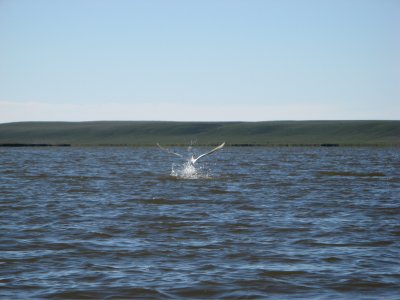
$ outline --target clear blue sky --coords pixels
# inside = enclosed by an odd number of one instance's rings
[[[161,1],[41,0],[0,0],[0,122],[39,120],[196,120],[200,121],[249,120],[370,119],[400,119],[400,1],[396,0],[314,0],[263,0]]]

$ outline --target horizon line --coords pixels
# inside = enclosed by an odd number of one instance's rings
[[[100,120],[83,120],[79,121],[57,120],[33,120],[5,122],[0,122],[0,125],[18,123],[85,123],[108,122],[128,122],[159,123],[252,123],[275,122],[342,122],[346,121],[351,122],[373,121],[386,122],[400,121],[400,119],[309,119],[305,120],[301,119],[288,119],[266,120],[249,121],[241,120],[228,120],[222,121],[214,120],[216,121],[204,120],[196,120],[192,121],[186,120],[126,120]]]

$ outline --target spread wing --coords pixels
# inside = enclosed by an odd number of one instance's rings
[[[225,143],[224,141],[223,143],[210,151],[206,153],[200,155],[195,159],[193,160],[193,164],[194,163],[201,158],[205,156],[213,153],[219,150],[220,150],[224,147]]]
[[[162,150],[170,154],[175,155],[179,157],[184,158],[181,154],[177,153],[174,152],[168,149],[163,147],[158,143],[157,142],[157,146]]]

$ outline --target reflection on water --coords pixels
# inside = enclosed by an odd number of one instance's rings
[[[107,298],[174,299],[179,298],[240,299],[335,298],[397,299],[400,292],[400,241],[400,153],[398,149],[338,148],[333,149],[307,148],[228,148],[214,156],[207,157],[192,169],[155,148],[5,148],[0,150],[0,296],[6,299],[46,298]]]

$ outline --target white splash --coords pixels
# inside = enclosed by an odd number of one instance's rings
[[[197,167],[189,161],[181,165],[175,165],[175,163],[172,167],[171,173],[170,175],[178,178],[187,179],[204,179],[211,178],[211,176],[209,170],[203,167],[197,166]]]
[[[179,153],[175,152],[163,147],[157,142],[157,146],[162,150],[170,154],[181,158],[185,160],[184,164],[177,166],[172,164],[171,176],[180,178],[189,179],[210,178],[211,176],[208,170],[203,167],[196,167],[197,165],[196,163],[199,159],[223,149],[225,142],[211,150],[198,156],[193,153],[190,158],[186,159],[185,156]],[[191,145],[187,148],[188,152],[192,152],[192,146],[195,142],[191,141]]]

